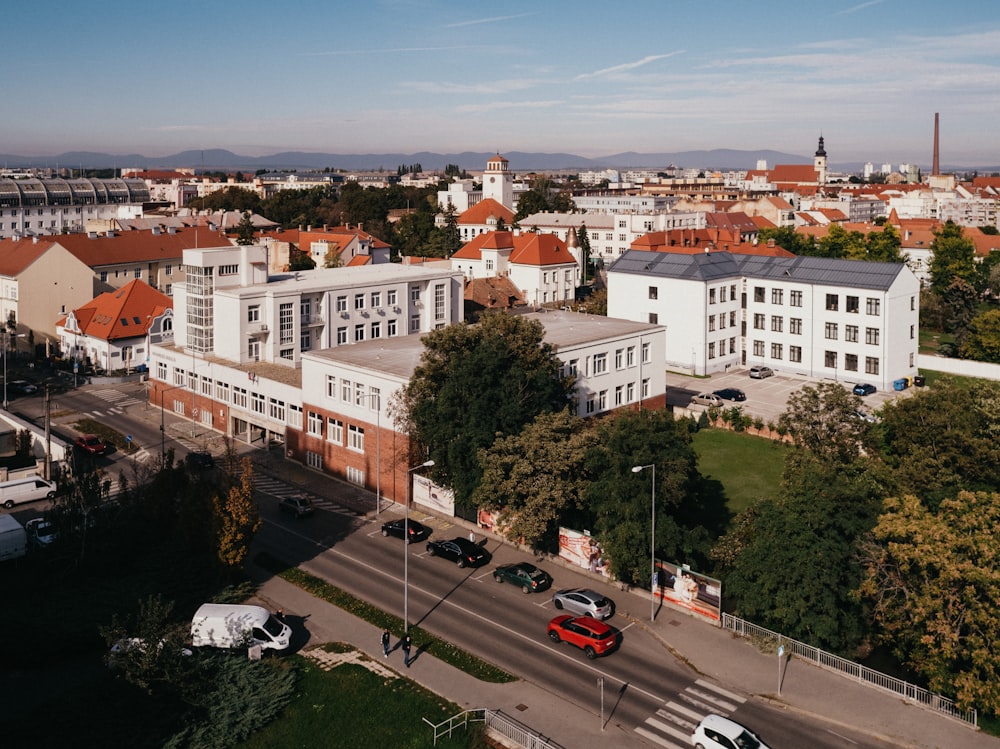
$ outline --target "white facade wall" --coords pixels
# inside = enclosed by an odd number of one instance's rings
[[[529,304],[537,304],[556,303],[575,299],[576,288],[580,285],[580,265],[574,261],[566,264],[538,266],[514,264],[508,265],[508,277],[513,284],[524,293],[525,301]]]

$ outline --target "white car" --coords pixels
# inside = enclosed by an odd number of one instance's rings
[[[754,366],[750,368],[749,375],[751,379],[762,379],[773,376],[774,372],[770,367],[764,366]]]
[[[42,517],[37,517],[29,520],[25,524],[25,530],[27,534],[29,544],[37,548],[45,548],[49,546],[57,539],[58,535],[57,531],[53,525]]]
[[[691,737],[691,743],[699,749],[769,749],[766,745],[753,733],[738,723],[718,715],[710,714],[699,723]]]
[[[589,616],[602,621],[607,619],[615,614],[615,606],[614,602],[594,590],[583,588],[559,590],[551,597],[555,608],[560,610],[564,609],[580,616]]]

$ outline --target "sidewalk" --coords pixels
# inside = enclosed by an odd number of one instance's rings
[[[786,664],[779,696],[777,656],[762,654],[748,642],[714,625],[664,605],[653,622],[635,619],[635,623],[655,635],[679,662],[686,664],[696,675],[782,710],[810,715],[825,722],[834,734],[841,728],[860,731],[893,745],[921,749],[949,749],[958,745],[966,749],[999,749],[1000,741],[960,722],[905,701],[899,696],[853,682],[848,678],[794,658]],[[617,728],[610,721],[602,734],[598,709],[589,711],[525,681],[502,685],[483,683],[427,654],[420,654],[413,669],[405,670],[398,650],[390,655],[389,665],[438,694],[467,709],[482,708],[499,709],[567,748],[591,746],[600,741],[623,747],[648,747],[652,744],[633,731]],[[283,608],[286,613],[308,615],[310,645],[330,641],[348,642],[374,658],[382,659],[378,629],[310,596],[287,582],[261,574],[260,597],[273,608]],[[257,464],[258,469],[304,490],[369,516],[375,511],[372,493],[272,455]],[[645,590],[631,593],[616,592],[615,596],[649,596]],[[469,525],[451,517],[450,522]],[[619,610],[634,608],[619,604]]]

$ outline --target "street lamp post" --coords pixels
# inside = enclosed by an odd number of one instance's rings
[[[6,327],[2,328],[4,334],[3,349],[3,375],[4,379],[3,394],[3,409],[8,410],[9,400],[8,402],[7,373],[7,349],[9,346],[10,338],[14,335]],[[23,334],[14,336],[15,340],[23,336]]]
[[[404,635],[408,630],[408,562],[409,528],[408,522],[409,512],[409,507],[411,499],[411,489],[412,473],[421,468],[434,466],[434,460],[428,460],[407,470],[407,484],[406,501],[404,513],[404,531],[403,535],[404,559]]]
[[[647,468],[652,469],[651,510],[651,573],[650,577],[651,583],[651,622],[655,620],[655,600],[658,577],[657,579],[655,564],[655,473],[655,464],[648,464],[631,467],[632,473],[638,473]]]
[[[174,385],[161,390],[161,422],[160,426],[161,436],[161,463],[165,462],[166,455],[165,442],[165,420],[164,401],[166,393],[172,390],[186,387],[183,385]]]

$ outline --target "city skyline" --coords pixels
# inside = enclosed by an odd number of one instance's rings
[[[161,7],[106,0],[86,5],[58,0],[47,5],[19,4],[7,9],[7,72],[0,87],[4,107],[2,153],[45,157],[73,150],[157,157],[192,149],[221,148],[252,157],[292,150],[339,153],[500,151],[569,152],[592,158],[630,151],[649,153],[708,149],[771,150],[808,154],[824,134],[831,160],[930,164],[934,113],[941,112],[941,162],[958,165],[1000,164],[1000,144],[991,132],[1000,110],[1000,5],[966,0],[951,2],[943,19],[940,4],[922,0],[870,0],[806,4],[718,2],[709,8],[641,1],[617,6],[589,1],[536,4],[516,0],[495,11],[430,0],[387,0],[342,5],[303,0],[278,6],[250,0],[239,5],[183,0]]]

